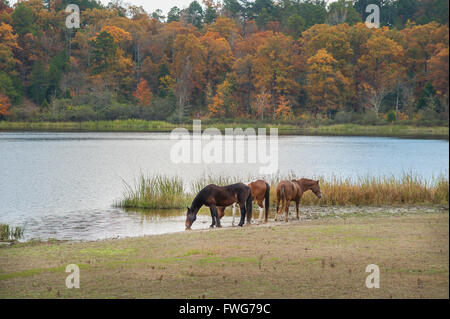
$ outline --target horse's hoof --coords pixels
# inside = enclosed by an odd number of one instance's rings
[[[210,225],[209,229],[210,228],[214,228],[214,225]]]
[[[222,225],[220,224],[216,226],[218,228],[222,228]]]

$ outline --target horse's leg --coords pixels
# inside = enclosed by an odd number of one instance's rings
[[[281,219],[284,211],[285,211],[285,207],[290,205],[289,204],[288,200],[285,198],[281,198],[281,207],[279,212],[280,214]],[[278,221],[278,213],[276,218],[276,221]]]
[[[241,215],[240,221],[238,225],[238,226],[242,227],[244,225],[246,212],[245,206],[245,202],[244,201],[240,201],[242,202],[239,202],[239,204]]]
[[[262,201],[258,201],[259,211],[259,216],[258,220],[261,221],[263,220],[264,212],[263,206],[263,202]]]
[[[296,217],[298,221],[299,219],[299,201],[296,201]]]
[[[221,220],[224,215],[225,215],[225,211],[226,207],[222,206],[219,206],[217,207],[219,220]]]
[[[277,221],[278,214],[280,206],[280,199],[279,192],[277,192],[276,207],[276,212],[275,216],[274,221]]]
[[[236,208],[237,204],[235,202],[232,207],[232,226],[236,225],[235,224],[235,222]]]
[[[210,208],[211,213],[213,220],[213,224],[210,226],[213,227],[214,225],[214,220],[215,218],[215,223],[216,227],[221,227],[220,218],[219,220],[217,209],[215,205],[211,205]]]
[[[285,205],[285,222],[288,222],[288,216],[289,212],[290,200],[286,200]]]
[[[212,222],[210,226],[210,228],[213,228],[215,225],[215,218],[214,213],[211,207],[210,206],[210,210],[212,221]]]

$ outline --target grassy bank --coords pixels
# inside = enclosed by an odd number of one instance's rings
[[[355,136],[380,136],[403,137],[449,138],[449,127],[420,127],[409,125],[367,125],[345,124],[325,125],[313,127],[303,126],[299,126],[292,124],[270,124],[253,122],[241,123],[210,123],[206,122],[202,122],[202,128],[214,127],[223,131],[227,128],[234,128],[265,127],[267,128],[274,127],[278,128],[280,135],[310,135]],[[161,121],[129,120],[116,120],[114,121],[97,121],[75,122],[16,122],[0,121],[0,130],[9,131],[59,131],[64,132],[68,131],[105,132],[169,132],[178,127],[182,127],[192,130],[192,123],[181,124],[177,124]]]
[[[406,215],[372,214],[356,217],[332,218],[255,226],[241,228],[237,227],[95,242],[61,243],[56,242],[19,244],[0,248],[0,298],[258,298],[449,298],[449,214],[445,212],[420,213]],[[65,284],[66,276],[65,267],[69,264],[77,264],[80,268],[80,289],[66,289]],[[377,264],[380,269],[380,289],[367,289],[364,284],[367,274],[365,270],[368,264]]]
[[[305,193],[301,201],[301,205],[341,205],[365,205],[369,206],[390,205],[404,205],[425,204],[448,205],[449,199],[449,184],[448,177],[442,176],[430,182],[410,174],[405,174],[402,178],[384,177],[379,178],[369,177],[361,177],[355,180],[339,178],[329,179],[320,179],[320,185],[323,196],[320,200],[311,192]],[[147,177],[141,176],[132,187],[126,183],[123,200],[116,205],[125,208],[155,208],[159,209],[170,208],[182,208],[189,206],[196,193],[207,185],[213,183],[219,185],[225,185],[243,181],[242,177],[205,177],[193,181],[189,184],[180,177],[151,176]],[[271,204],[274,205],[276,198],[275,188],[279,180],[301,178],[293,175],[270,179],[266,181],[271,185]],[[244,180],[252,180],[255,178],[248,178]]]
[[[0,241],[15,241],[20,239],[23,237],[24,229],[24,228],[19,226],[15,227],[11,227],[10,225],[6,224],[0,224]]]

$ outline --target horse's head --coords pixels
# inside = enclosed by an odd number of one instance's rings
[[[313,193],[320,199],[322,197],[321,188],[320,190],[319,180],[315,181],[314,182],[311,187],[312,188],[310,188]]]
[[[186,230],[190,230],[193,223],[196,219],[196,212],[194,212],[191,208],[187,207],[186,222],[185,221]]]

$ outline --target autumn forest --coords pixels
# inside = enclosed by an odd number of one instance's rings
[[[172,8],[165,17],[161,11],[145,12],[143,8],[114,1],[104,5],[94,0],[30,0],[11,5],[5,0],[0,0],[0,121],[77,121],[131,119],[162,120],[176,123],[197,118],[222,121],[226,119],[280,122],[318,121],[322,123],[404,123],[422,125],[448,125],[449,101],[449,47],[448,0],[341,0],[328,3],[318,0],[194,1],[186,8]],[[366,8],[371,2],[380,6],[380,28],[366,25]],[[67,28],[66,19],[69,14],[65,10],[68,4],[77,4],[80,9],[80,28]]]

